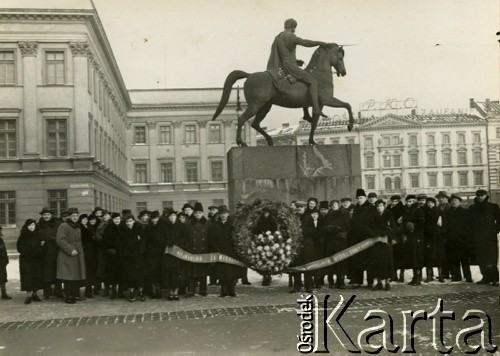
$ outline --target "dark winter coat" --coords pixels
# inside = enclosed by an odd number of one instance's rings
[[[68,219],[67,221],[59,225],[56,237],[57,244],[59,248],[57,260],[57,278],[61,280],[80,281],[86,279],[85,263],[84,254],[82,243],[81,232],[80,226]],[[73,250],[77,250],[77,255],[72,257],[71,253]]]
[[[356,205],[353,211],[351,222],[351,227],[348,241],[348,245],[352,246],[368,238],[366,234],[366,225],[369,220],[371,215],[375,212],[375,208],[367,201],[361,205]],[[353,269],[357,269],[361,268],[366,265],[367,260],[365,252],[360,252],[350,258],[350,263]]]
[[[210,222],[203,216],[201,220],[197,220],[196,218],[188,220],[185,224],[185,229],[186,237],[185,241],[186,251],[193,254],[201,254],[209,252],[209,234]],[[208,276],[209,272],[209,269],[206,264],[200,263],[186,263],[186,276],[189,278],[199,278]]]
[[[164,235],[162,236],[161,247],[162,257],[162,270],[175,269],[180,268],[181,262],[178,258],[172,255],[164,253],[165,248],[168,247],[177,246],[182,249],[185,249],[185,225],[177,221],[177,222],[173,224],[169,221],[163,225]]]
[[[2,237],[0,237],[0,284],[3,284],[7,282],[7,274],[6,267],[9,262],[8,254],[7,253],[6,246]]]
[[[210,246],[211,252],[217,252],[236,259],[240,259],[234,245],[233,233],[234,229],[233,225],[229,222],[224,223],[219,219],[216,223],[211,224],[209,232]],[[245,276],[245,268],[242,267],[224,263],[216,263],[215,269],[217,278],[222,281],[235,280]]]
[[[141,287],[144,283],[144,278],[146,271],[146,267],[144,258],[144,254],[146,249],[146,244],[143,235],[144,228],[141,224],[136,222],[131,229],[125,226],[120,227],[121,235],[117,242],[121,269],[121,281],[125,283],[130,287]]]
[[[498,205],[493,203],[488,202],[488,197],[484,202],[479,202],[476,197],[474,204],[470,206],[469,211],[471,216],[473,235],[474,236],[473,243],[475,255],[477,262],[480,266],[486,266],[497,265],[498,259],[498,242],[497,235],[500,231],[500,209]]]
[[[38,222],[38,226],[40,237],[45,243],[43,247],[43,275],[45,283],[52,283],[56,282],[57,264],[57,257],[59,249],[56,241],[57,229],[61,222],[57,218],[53,217],[49,221],[45,221],[42,217]]]
[[[346,248],[347,236],[350,229],[350,224],[349,213],[340,209],[335,211],[330,211],[322,218],[321,231],[324,243],[324,252],[323,257],[327,257]]]
[[[425,250],[424,237],[424,228],[425,218],[423,210],[416,203],[411,206],[405,206],[405,209],[403,217],[403,222],[401,226],[402,234],[407,237],[407,242],[409,249],[408,259],[410,262],[410,268],[419,269],[424,267],[424,254]]]
[[[372,276],[376,278],[383,279],[391,277],[392,273],[391,269],[392,263],[392,256],[390,247],[397,228],[396,223],[392,215],[391,211],[386,209],[381,215],[378,211],[371,215],[370,219],[367,224],[366,234],[370,238],[388,236],[388,243],[378,242],[368,250],[367,256],[368,260],[368,268]]]
[[[469,253],[472,251],[473,243],[471,220],[471,215],[468,210],[462,207],[455,208],[451,207],[445,211],[446,222],[445,229],[446,233],[445,234],[447,243],[446,247],[448,256],[450,260],[455,260],[459,256],[463,255],[463,253]]]
[[[161,262],[164,251],[164,245],[163,241],[166,235],[165,226],[160,220],[155,224],[151,224],[146,227],[143,234],[145,241],[145,260],[147,273],[146,274],[146,279],[148,284],[154,283],[155,284],[160,283],[161,277]]]
[[[306,263],[312,262],[322,258],[323,256],[323,243],[322,226],[322,222],[319,218],[315,226],[314,222],[312,218],[310,219],[306,219],[302,228],[303,238],[303,262]]]
[[[98,244],[95,238],[95,233],[96,229],[92,226],[88,224],[87,227],[80,225],[82,238],[82,242],[85,260],[86,278],[89,283],[95,283],[97,280],[98,253]]]
[[[441,267],[443,263],[444,253],[444,240],[442,231],[442,227],[438,226],[438,221],[441,220],[441,224],[443,224],[443,212],[438,207],[430,208],[426,207],[424,210],[425,216],[424,232],[425,250],[425,263],[426,267]]]
[[[105,272],[103,277],[105,278],[107,284],[118,284],[120,280],[120,261],[118,253],[118,242],[121,236],[120,226],[116,225],[110,220],[109,220],[103,232],[102,239],[102,248],[104,252],[105,260]],[[98,270],[98,274],[99,273],[103,272]],[[101,275],[98,276],[102,278]]]
[[[98,262],[97,263],[97,277],[100,279],[107,279],[106,263],[107,257],[106,259],[106,254],[105,249],[103,245],[103,240],[104,232],[108,224],[112,224],[111,220],[106,221],[100,221],[97,226],[95,233],[95,237],[98,246],[97,251],[98,256],[97,257]]]
[[[17,241],[17,249],[20,254],[19,258],[19,262],[21,285],[21,291],[36,291],[43,288],[43,283],[42,262],[43,254],[42,241],[37,230],[32,232],[28,230],[26,226],[23,226],[19,237]]]

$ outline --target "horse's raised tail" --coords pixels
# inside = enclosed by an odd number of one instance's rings
[[[212,120],[215,120],[220,114],[226,105],[229,99],[231,93],[232,87],[237,80],[249,77],[249,73],[239,70],[235,70],[228,75],[226,79],[224,84],[222,96],[216,111],[213,116]]]

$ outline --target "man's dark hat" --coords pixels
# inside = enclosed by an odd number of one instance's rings
[[[39,213],[40,215],[46,213],[54,214],[53,210],[48,207],[44,207],[40,213]]]
[[[416,198],[417,200],[416,195],[412,194],[410,194],[406,196],[405,200],[407,201],[411,199],[415,199],[416,201]]]
[[[462,198],[460,196],[456,194],[452,194],[449,198],[450,203],[453,199],[457,199],[461,202],[462,202]]]
[[[150,215],[150,212],[147,210],[141,210],[143,211],[139,212],[138,217],[140,219],[145,215]],[[128,215],[130,214],[125,214]]]
[[[368,198],[377,198],[377,194],[373,192],[371,192],[368,194]]]
[[[185,203],[182,208],[183,212],[185,210],[183,209],[189,208],[193,209],[193,206],[189,203]]]
[[[329,202],[327,201],[320,201],[319,204],[319,209],[328,209],[329,207]]]
[[[352,200],[352,199],[348,197],[345,197],[340,200],[342,202],[348,201],[351,202]]]
[[[379,206],[378,205],[382,204],[386,205],[386,202],[382,199],[378,199],[374,204],[375,207]]]
[[[123,216],[122,220],[125,222],[130,219],[134,220],[135,222],[135,218],[133,214],[127,214]]]
[[[194,210],[193,208],[194,212],[203,212],[204,210],[203,211],[203,207],[202,203],[199,202],[195,203],[194,208]]]
[[[476,196],[487,195],[487,191],[483,189],[480,189],[476,191]]]
[[[130,214],[133,212],[129,209],[123,209],[121,213],[123,214],[121,215],[125,215]]]
[[[310,210],[310,214],[314,213],[318,213],[319,214],[320,213],[318,209],[316,208]]]
[[[114,211],[111,215],[111,219],[114,219],[121,216],[119,213],[115,212]],[[123,215],[127,215],[129,214],[125,214]]]
[[[98,211],[103,211],[103,208],[99,206],[97,207],[95,207],[93,211],[93,213],[97,212]]]
[[[150,218],[152,219],[159,218],[160,214],[158,210],[156,210],[151,212],[150,213]]]
[[[74,214],[79,214],[78,208],[70,208],[67,210],[68,216]]]
[[[220,214],[227,213],[229,213],[229,211],[227,207],[228,206],[223,205],[219,207],[218,206],[219,212]]]
[[[216,206],[212,205],[208,207],[208,210],[215,209],[219,209],[219,206]]]
[[[303,201],[296,201],[295,203],[296,207],[305,207],[307,204],[307,202]]]
[[[426,200],[426,202],[429,202],[430,201],[434,203],[435,204],[437,204],[437,202],[435,198],[431,197],[427,197]]]
[[[69,214],[68,210],[62,210],[60,214],[61,217],[68,217],[69,215]]]
[[[364,189],[359,188],[359,189],[356,190],[356,198],[362,196],[366,197],[366,193],[365,193]]]
[[[390,199],[391,201],[396,200],[400,201],[401,200],[401,196],[397,195],[392,195]]]
[[[437,195],[436,194],[435,198],[439,198],[443,197],[448,198],[448,196],[446,192],[447,191],[439,191]]]
[[[422,200],[427,199],[427,195],[423,194],[418,194],[417,196],[417,200]]]

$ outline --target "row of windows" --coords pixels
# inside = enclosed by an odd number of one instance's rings
[[[174,171],[174,166],[173,162],[160,162],[159,179],[159,183],[173,183],[175,178]],[[185,182],[194,183],[199,181],[198,166],[198,161],[185,161]],[[134,183],[149,183],[148,170],[148,163],[136,163],[134,166]],[[210,161],[210,176],[212,182],[222,182],[224,178],[223,173],[223,160],[212,161]]]
[[[44,72],[43,81],[45,85],[62,85],[66,84],[65,55],[64,51],[45,51],[43,61],[43,74]],[[16,82],[16,59],[14,51],[0,51],[0,85],[14,85]]]
[[[136,214],[138,214],[142,211],[144,210],[148,210],[148,206],[147,202],[142,201],[144,202],[136,202]],[[162,211],[164,211],[168,209],[174,209],[174,205],[173,201],[162,201]],[[212,201],[212,205],[217,206],[225,205],[224,204],[224,199],[213,199]],[[190,204],[193,206],[200,201],[196,200],[189,200],[186,202]]]
[[[398,136],[383,136],[380,142],[381,146],[397,146],[402,144],[402,139]],[[435,145],[436,143],[435,134],[426,134],[426,145]],[[463,132],[458,132],[457,135],[457,140],[458,144],[466,144],[466,134]],[[418,142],[417,138],[417,134],[409,134],[409,146],[417,146]],[[373,137],[365,137],[364,142],[365,148],[373,148]],[[450,144],[450,133],[442,133],[442,144]],[[478,132],[473,132],[473,143],[481,143],[481,134]]]
[[[382,155],[383,168],[397,167],[401,167],[401,155],[396,154],[394,155]],[[414,167],[419,167],[419,152],[411,152],[408,154],[409,160],[409,166]],[[442,166],[448,166],[452,165],[451,150],[444,150],[442,153]],[[467,165],[467,150],[458,150],[457,155],[458,165]],[[427,154],[427,166],[437,166],[436,151],[429,151]],[[473,165],[482,164],[482,152],[479,148],[473,151]],[[365,164],[366,168],[374,168],[374,154],[365,154]]]
[[[163,144],[174,144],[174,135],[172,125],[159,125],[158,132],[158,143]],[[183,143],[188,144],[194,144],[198,143],[197,124],[184,124]],[[208,143],[221,143],[223,140],[223,136],[222,125],[219,123],[214,123],[209,125],[208,134]],[[134,125],[134,144],[144,144],[148,143],[147,134],[147,130],[145,125]],[[246,127],[242,126],[242,137],[245,141],[246,133]],[[236,136],[237,125],[235,125],[235,138]]]
[[[384,189],[389,190],[398,190],[402,188],[401,183],[401,178],[399,177],[392,178],[386,177],[384,181]],[[469,184],[469,172],[464,171],[462,172],[458,172],[458,183],[460,187],[467,187]],[[427,172],[427,186],[431,188],[438,187],[437,178],[438,172]],[[410,188],[420,188],[420,173],[409,173],[410,183]],[[484,181],[483,176],[483,171],[473,171],[473,182],[474,186],[482,186]],[[453,172],[443,172],[443,187],[453,187]],[[375,175],[365,175],[367,189],[375,189]]]

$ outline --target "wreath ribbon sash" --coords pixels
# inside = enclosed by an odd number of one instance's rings
[[[334,255],[298,266],[289,268],[284,271],[286,273],[295,273],[306,272],[327,267],[333,265],[357,254],[369,248],[379,242],[388,243],[388,237],[373,237],[375,238],[370,238],[336,253]],[[219,253],[191,254],[175,245],[166,249],[165,253],[170,254],[184,261],[195,263],[224,263],[244,267],[248,267],[247,265],[229,256]]]

